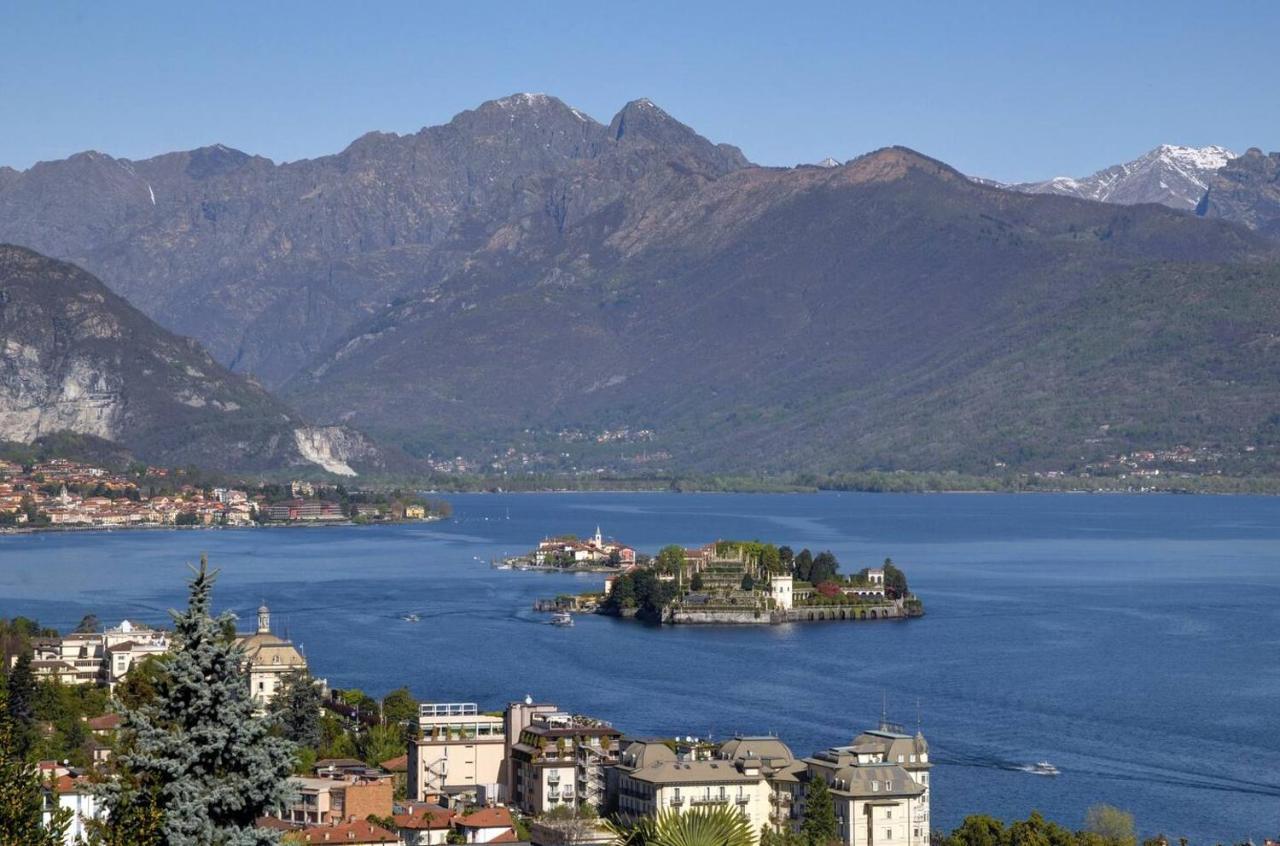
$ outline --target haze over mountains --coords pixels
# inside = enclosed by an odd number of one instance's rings
[[[521,441],[546,449],[563,431],[652,430],[645,448],[620,447],[613,460],[633,469],[787,472],[889,467],[985,470],[997,463],[1075,462],[1128,449],[1195,442],[1238,451],[1274,443],[1271,400],[1280,388],[1280,283],[1277,271],[1275,157],[1249,153],[1210,170],[1226,150],[1189,157],[1174,147],[1064,189],[1063,185],[991,187],[911,150],[890,147],[847,162],[795,168],[755,168],[736,148],[706,140],[645,99],[629,103],[606,125],[545,94],[495,100],[410,136],[369,133],[335,156],[280,165],[218,145],[132,163],[93,152],[0,175],[0,238],[81,264],[169,329],[195,337],[233,371],[252,373],[312,421],[351,426],[424,457]]]

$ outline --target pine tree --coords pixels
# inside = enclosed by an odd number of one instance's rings
[[[832,798],[826,781],[821,775],[815,774],[810,780],[806,791],[804,815],[801,832],[808,846],[824,846],[837,840],[838,836],[838,827]]]
[[[66,831],[71,821],[70,809],[59,808],[53,814],[47,827],[43,825],[43,797],[36,767],[28,763],[18,745],[14,723],[9,714],[9,701],[3,690],[0,690],[0,844],[7,846],[60,846],[64,841]]]
[[[320,747],[322,741],[321,724],[322,696],[317,682],[304,669],[297,669],[285,676],[271,703],[271,710],[276,717],[283,736],[299,746],[315,750]]]
[[[255,818],[284,804],[289,796],[288,779],[293,768],[294,744],[272,735],[272,720],[255,714],[242,650],[223,634],[231,615],[210,616],[211,590],[216,576],[203,557],[191,585],[187,611],[173,614],[175,650],[157,682],[155,699],[123,712],[122,736],[124,743],[117,757],[119,778],[101,788],[109,822],[103,842],[176,846],[254,846],[277,843],[276,833],[254,827]]]

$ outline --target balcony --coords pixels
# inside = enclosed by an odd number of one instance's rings
[[[728,804],[729,800],[728,796],[723,796],[709,797],[705,796],[691,799],[691,805],[723,805]]]
[[[669,805],[678,807],[684,804],[684,797],[675,796],[668,799],[668,803]]]
[[[738,796],[735,800],[737,804],[741,806],[747,806],[750,802],[750,796]]]

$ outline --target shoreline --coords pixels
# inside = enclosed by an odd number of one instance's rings
[[[126,532],[245,530],[314,529],[346,527],[373,528],[384,526],[398,526],[442,522],[445,517],[406,521],[382,521],[370,523],[358,523],[352,520],[275,523],[244,525],[194,525],[186,526],[149,524],[118,526],[100,525],[73,525],[30,527],[0,527],[0,536],[74,532],[99,532],[103,533]]]

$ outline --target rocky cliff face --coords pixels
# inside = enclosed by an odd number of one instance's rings
[[[338,429],[309,427],[289,408],[243,377],[230,373],[192,341],[166,333],[83,270],[21,248],[0,245],[0,418],[0,439],[27,442],[58,432],[71,431],[121,443],[142,459],[172,464],[195,463],[212,468],[245,469],[315,465],[337,473],[353,473],[352,461],[368,466],[377,457],[360,436]]]
[[[1270,237],[1280,239],[1280,152],[1265,154],[1257,148],[1251,148],[1242,156],[1231,161],[1211,176],[1205,196],[1196,211],[1199,215],[1241,223]]]

